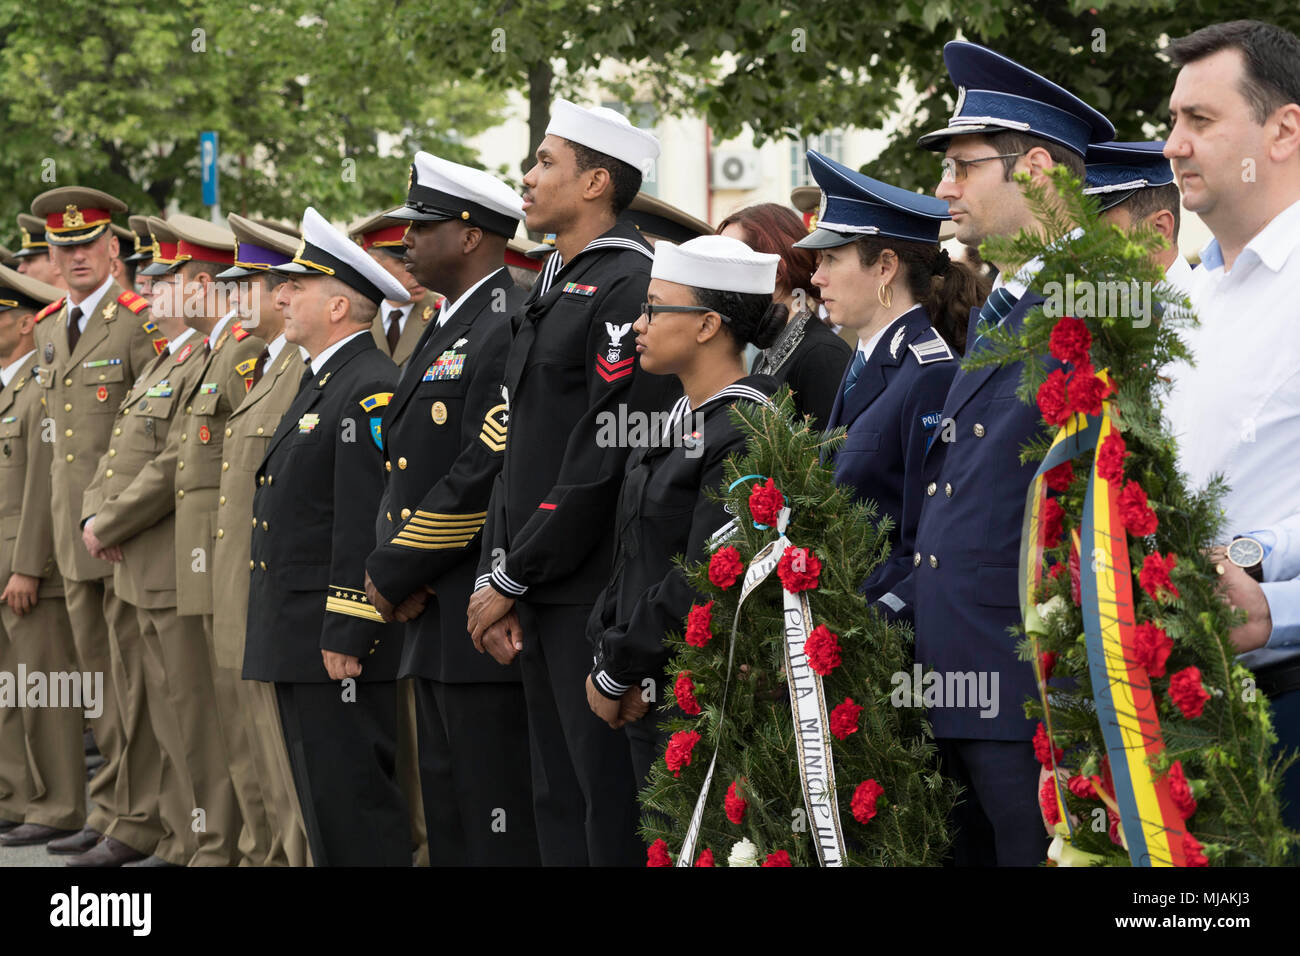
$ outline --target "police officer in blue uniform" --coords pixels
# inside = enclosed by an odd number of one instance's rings
[[[738,239],[709,234],[678,245],[665,241],[657,242],[646,303],[632,330],[642,370],[657,375],[673,375],[686,393],[672,406],[667,423],[630,456],[616,514],[617,539],[610,581],[596,601],[586,628],[595,661],[586,686],[591,711],[613,727],[626,729],[637,785],[645,785],[652,764],[668,741],[655,720],[668,657],[664,634],[680,630],[693,602],[702,600],[673,561],[681,553],[691,562],[704,561],[734,527],[722,505],[704,494],[724,486],[724,463],[734,453],[744,453],[746,435],[730,420],[729,407],[737,401],[766,403],[779,384],[770,375],[745,376],[744,345],[768,346],[776,339],[789,317],[786,305],[771,301],[780,256],[755,252]]]
[[[412,849],[406,804],[395,778],[396,679],[402,632],[384,621],[364,591],[365,560],[375,544],[375,515],[383,489],[384,469],[376,429],[397,380],[397,367],[377,348],[369,328],[380,301],[404,297],[402,284],[312,208],[306,209],[298,254],[273,270],[289,278],[276,292],[285,305],[285,336],[310,356],[296,396],[273,435],[258,472],[253,507],[249,600],[243,678],[272,682],[314,866],[410,866]]]
[[[813,151],[807,152],[809,167],[823,194],[817,229],[795,245],[818,250],[818,267],[811,280],[818,288],[832,321],[857,333],[859,343],[840,383],[827,427],[847,427],[846,441],[833,456],[836,481],[854,487],[857,498],[873,501],[892,522],[889,557],[864,582],[864,596],[910,622],[913,610],[891,589],[912,571],[913,539],[924,493],[920,475],[925,452],[938,433],[944,399],[958,363],[953,345],[961,346],[970,309],[981,301],[978,279],[966,266],[951,260],[938,244],[940,224],[949,219],[946,202],[906,191],[858,173]],[[947,329],[947,340],[932,322]]]
[[[366,561],[368,597],[384,617],[408,621],[399,677],[413,677],[417,712],[420,778],[431,865],[536,865],[539,861],[532,805],[526,715],[518,663],[503,667],[475,649],[466,630],[465,609],[472,592],[488,502],[502,462],[508,422],[500,387],[510,343],[510,318],[526,298],[503,265],[506,246],[524,215],[519,194],[489,174],[421,152],[415,155],[406,205],[388,216],[409,221],[404,240],[408,271],[425,288],[436,284],[447,297],[427,326],[384,412],[382,429],[389,498],[380,543]],[[398,609],[410,600],[415,617]]]
[[[966,787],[956,814],[955,862],[970,865],[1037,865],[1045,858],[1046,842],[1036,800],[1039,767],[1030,744],[1035,727],[1023,714],[1023,700],[1037,693],[1031,664],[1018,658],[1010,629],[1020,623],[1017,573],[1025,495],[1036,465],[1019,461],[1024,443],[1044,433],[1038,409],[1016,397],[1022,367],[1014,364],[955,375],[943,407],[940,433],[927,452],[921,477],[925,489],[908,583],[915,611],[916,655],[922,666],[940,673],[947,687],[957,685],[945,675],[960,674],[997,682],[994,706],[948,698],[929,710],[944,772]],[[920,146],[945,151],[944,174],[935,196],[947,200],[961,243],[977,247],[986,237],[1042,229],[1012,176],[1019,170],[1044,183],[1047,168],[1063,163],[1082,181],[1087,145],[1112,139],[1115,129],[1105,117],[1066,90],[993,51],[956,40],[945,45],[945,63],[959,91],[955,113],[947,127],[921,137]],[[1013,330],[1044,297],[1026,290],[1037,268],[1034,263],[997,262],[999,277],[980,312],[971,314],[966,353],[980,350],[985,329],[1002,324]]]

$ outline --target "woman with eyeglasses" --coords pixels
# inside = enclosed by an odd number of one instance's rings
[[[947,493],[936,482],[922,483],[922,464],[931,442],[951,439],[945,433],[942,412],[949,385],[955,374],[970,312],[987,295],[987,283],[963,264],[951,261],[938,242],[941,223],[949,218],[946,202],[881,183],[810,150],[807,154],[811,172],[824,194],[817,229],[796,245],[818,251],[818,267],[812,278],[833,321],[857,332],[859,343],[838,391],[827,427],[847,427],[847,437],[833,457],[836,481],[853,487],[859,500],[872,500],[892,522],[890,555],[863,584],[863,594],[889,616],[910,620],[912,611],[905,580],[918,557],[912,547],[923,496]]]
[[[722,486],[724,460],[745,448],[745,437],[731,421],[727,410],[736,402],[766,403],[779,386],[772,377],[746,375],[742,354],[746,343],[767,348],[785,326],[788,309],[772,299],[779,256],[757,253],[736,239],[714,235],[695,238],[679,246],[661,240],[656,246],[646,304],[634,326],[637,356],[644,372],[678,377],[684,393],[648,439],[629,458],[615,516],[616,538],[610,582],[596,601],[587,629],[595,660],[585,688],[592,711],[615,728],[627,728],[634,770],[643,782],[664,743],[650,709],[663,697],[666,631],[682,632],[691,604],[700,599],[673,560],[684,553],[688,561],[703,561],[734,526],[722,505],[705,497],[704,491]]]

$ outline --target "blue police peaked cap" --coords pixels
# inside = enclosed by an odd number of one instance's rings
[[[921,147],[937,151],[946,149],[948,141],[954,136],[1015,130],[1053,141],[1084,157],[1088,144],[1110,140],[1115,134],[1115,128],[1105,116],[1065,89],[997,52],[969,42],[951,41],[944,46],[944,58],[951,80],[958,88],[956,107],[947,127],[924,135],[917,142]]]
[[[1140,189],[1171,185],[1175,180],[1169,160],[1163,156],[1164,141],[1143,142],[1107,142],[1090,145],[1086,154],[1086,181],[1085,194],[1099,196],[1102,211],[1114,207]]]
[[[794,245],[803,248],[829,248],[848,244],[863,236],[874,235],[931,244],[938,243],[941,224],[950,218],[946,201],[900,188],[861,174],[810,149],[806,155],[812,175],[823,193],[815,230]]]

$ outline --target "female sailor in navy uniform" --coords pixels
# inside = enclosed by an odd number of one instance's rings
[[[745,437],[731,421],[727,410],[734,402],[766,402],[779,385],[769,376],[744,374],[743,349],[748,342],[765,349],[786,325],[788,308],[771,300],[779,256],[757,253],[738,240],[722,236],[703,236],[680,245],[658,242],[645,306],[634,327],[640,366],[647,373],[678,376],[685,394],[672,408],[666,424],[630,455],[619,499],[614,560],[610,582],[596,601],[586,630],[594,652],[594,667],[586,682],[591,710],[615,728],[626,727],[637,779],[643,782],[664,744],[653,717],[642,719],[661,694],[668,655],[664,643],[665,632],[680,630],[693,601],[700,599],[673,560],[683,552],[689,561],[703,561],[732,528],[722,504],[706,499],[703,489],[722,485],[724,460],[745,448]]]
[[[816,230],[796,245],[818,250],[818,267],[812,278],[833,321],[857,332],[859,342],[839,389],[826,427],[847,427],[846,440],[833,457],[836,481],[853,487],[859,499],[871,499],[892,522],[890,555],[863,583],[867,601],[879,601],[888,614],[911,620],[911,607],[892,589],[912,568],[914,534],[923,496],[945,493],[936,483],[923,484],[920,477],[924,453],[932,441],[942,440],[942,410],[949,385],[959,366],[952,344],[964,342],[967,316],[984,297],[980,279],[965,265],[951,260],[938,244],[940,224],[948,218],[947,203],[881,183],[809,150],[808,163],[825,197]]]

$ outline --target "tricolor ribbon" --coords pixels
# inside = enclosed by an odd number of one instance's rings
[[[1167,774],[1155,780],[1150,763],[1165,751],[1152,687],[1136,650],[1136,622],[1128,544],[1118,505],[1120,483],[1107,481],[1097,472],[1097,455],[1093,455],[1079,534],[1081,611],[1095,708],[1107,751],[1124,840],[1133,866],[1182,866],[1184,823],[1170,795]],[[1099,448],[1107,436],[1118,430],[1110,401],[1103,401],[1100,416],[1075,415],[1059,430],[1028,488],[1020,558],[1020,598],[1026,631],[1030,638],[1046,728],[1052,734],[1050,699],[1038,645],[1039,619],[1033,599],[1041,582],[1043,560],[1042,513],[1046,498],[1045,474],[1056,466]],[[1073,835],[1052,749],[1052,769],[1061,819]],[[1099,375],[1111,384],[1104,370]]]

